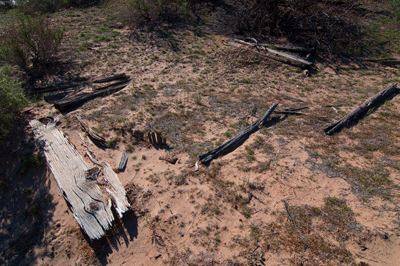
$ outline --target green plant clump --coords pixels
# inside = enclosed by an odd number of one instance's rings
[[[25,71],[32,69],[41,69],[51,63],[55,63],[64,34],[64,27],[52,27],[49,20],[43,16],[35,17],[27,15],[15,16],[7,22],[4,27],[5,31],[1,34],[0,47],[1,54],[0,59],[12,64],[16,65]]]
[[[13,119],[16,112],[21,108],[27,105],[28,102],[22,92],[21,84],[15,79],[10,76],[12,68],[8,66],[4,66],[0,68],[0,137],[4,136],[8,132],[9,128],[12,124]]]

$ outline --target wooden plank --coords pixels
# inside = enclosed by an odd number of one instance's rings
[[[71,98],[57,102],[53,105],[59,110],[66,110],[71,107],[77,104],[83,103],[97,97],[106,96],[118,91],[122,89],[128,85],[132,81],[128,81],[121,84],[113,86],[97,91],[91,93],[87,93],[81,94]]]
[[[130,206],[126,197],[126,192],[123,186],[118,177],[110,165],[106,162],[100,162],[96,160],[88,152],[86,153],[92,162],[102,167],[104,180],[108,182],[108,186],[106,190],[113,198],[116,205],[115,208],[118,214],[121,218],[125,212],[129,210]]]
[[[91,174],[93,169],[82,157],[77,151],[68,141],[60,130],[53,123],[46,125],[37,120],[31,120],[30,124],[37,139],[40,145],[43,150],[50,169],[65,199],[69,205],[75,219],[90,239],[98,239],[104,236],[106,231],[110,228],[114,218],[111,208],[112,202],[108,194],[113,194],[100,187],[95,175]],[[114,188],[117,187],[117,193],[112,192],[119,197],[116,202],[117,208],[117,212],[121,215],[126,209],[125,200],[127,204],[126,196],[124,200],[121,193],[119,186],[123,188],[116,175],[109,178],[108,170],[104,170],[104,179],[108,182],[107,186]]]
[[[371,98],[369,99],[360,106],[347,115],[341,119],[333,123],[324,129],[325,133],[328,135],[332,135],[340,130],[351,122],[358,118],[362,115],[366,113],[369,109],[375,106],[380,102],[387,98],[390,95],[396,91],[398,91],[397,87],[397,83],[392,83],[392,84]]]

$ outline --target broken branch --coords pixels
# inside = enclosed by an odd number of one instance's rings
[[[397,90],[397,83],[392,83],[392,84],[371,98],[369,99],[364,103],[353,111],[341,119],[333,123],[324,129],[325,133],[328,135],[332,135],[340,130],[351,122],[360,117],[364,114],[371,108],[375,106]]]
[[[214,159],[219,157],[219,156],[231,151],[238,147],[244,141],[254,132],[258,129],[260,125],[264,124],[270,115],[272,114],[279,103],[275,103],[266,113],[261,119],[240,133],[235,137],[216,148],[205,153],[199,155],[199,158],[204,165],[210,162]]]

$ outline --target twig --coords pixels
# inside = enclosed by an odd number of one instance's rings
[[[289,95],[282,93],[278,93],[278,94],[291,99],[305,103],[307,102],[297,97]]]
[[[221,222],[221,221],[218,217],[213,214],[214,217]]]

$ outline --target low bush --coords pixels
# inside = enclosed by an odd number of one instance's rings
[[[64,33],[64,28],[60,27],[52,27],[49,20],[43,16],[33,17],[26,15],[15,17],[9,20],[5,26],[3,34],[1,36],[0,45],[1,59],[11,64],[16,65],[26,72],[31,68],[39,70],[56,60]]]
[[[4,66],[0,68],[0,138],[4,136],[8,131],[9,128],[12,124],[15,113],[21,108],[27,105],[27,101],[25,97],[22,93],[21,85],[16,79],[11,77],[12,68],[8,66]]]

